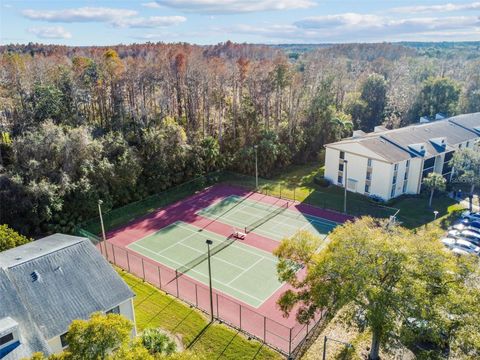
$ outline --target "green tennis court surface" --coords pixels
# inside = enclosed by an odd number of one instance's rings
[[[212,256],[212,269],[213,287],[254,307],[258,307],[276,291],[282,285],[277,279],[276,265],[278,261],[272,254],[241,243],[241,239],[234,242],[229,246]],[[227,239],[219,235],[182,222],[176,222],[158,231],[127,246],[129,248],[144,256],[174,269],[181,267],[198,257],[206,253],[206,239],[213,240],[212,248]],[[186,272],[187,275],[203,283],[208,285],[208,264],[206,260]]]
[[[257,202],[234,195],[227,197],[212,205],[197,212],[198,215],[231,225],[239,229],[254,227],[251,231],[271,239],[279,241],[296,233],[300,229],[308,231],[324,238],[330,232],[338,225],[336,222],[313,216],[300,213],[281,206],[285,201],[279,201],[279,205],[273,205]],[[262,224],[262,219],[268,220]]]

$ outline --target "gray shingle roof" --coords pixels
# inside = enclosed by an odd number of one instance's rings
[[[131,290],[91,243],[88,239],[66,235],[56,234],[22,246],[0,253],[0,267],[15,291],[18,301],[26,310],[44,339],[50,339],[65,332],[73,319],[87,319],[94,311],[105,311],[135,296]],[[18,322],[13,315],[6,313]],[[36,275],[32,276],[35,271]]]
[[[456,116],[446,119],[433,121],[429,123],[416,124],[402,128],[384,131],[374,132],[325,145],[331,147],[339,149],[353,142],[357,143],[369,150],[374,152],[387,161],[394,163],[414,157],[422,156],[427,157],[434,156],[440,153],[451,150],[458,144],[480,137],[480,118],[480,113],[473,113]],[[422,155],[412,149],[410,146],[416,144],[423,144],[425,149],[425,154]],[[432,140],[445,137],[445,147],[439,146]]]
[[[13,284],[8,277],[4,269],[0,268],[0,320],[8,317],[12,318],[18,323],[21,341],[19,346],[2,358],[2,360],[18,360],[29,356],[35,352],[40,352],[49,353],[49,348],[40,331],[22,302]]]

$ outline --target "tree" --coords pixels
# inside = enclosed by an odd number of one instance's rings
[[[10,228],[5,224],[0,226],[0,252],[12,248],[25,244],[32,240],[18,233],[14,230]]]
[[[467,148],[455,151],[450,163],[453,167],[454,174],[456,181],[466,183],[470,185],[470,202],[469,206],[471,212],[472,210],[473,204],[472,204],[475,187],[480,185],[480,153],[475,150]]]
[[[424,82],[414,109],[416,109],[416,117],[425,116],[430,116],[432,117],[439,113],[447,114],[451,116],[456,114],[460,95],[460,87],[455,81],[449,78],[436,78],[430,77]]]
[[[429,205],[430,208],[432,205],[433,196],[435,191],[436,190],[440,191],[444,191],[446,187],[446,179],[440,174],[435,172],[431,172],[423,179],[423,183],[426,188],[430,190]]]
[[[367,132],[373,131],[374,127],[381,124],[384,119],[384,114],[387,98],[386,96],[387,92],[387,84],[384,77],[378,74],[372,74],[362,83],[360,100],[364,102],[366,105],[360,121],[360,129]]]
[[[109,314],[93,313],[89,320],[74,320],[70,326],[67,335],[68,351],[71,355],[72,360],[78,359],[89,360],[105,359],[109,355],[129,343],[133,324],[128,320],[122,316],[117,314]]]
[[[366,217],[337,227],[329,236],[329,244],[319,251],[319,245],[325,244],[323,240],[303,231],[282,241],[275,253],[279,257],[278,272],[280,280],[288,282],[293,288],[284,292],[277,303],[287,316],[295,309],[297,320],[306,324],[322,309],[332,318],[338,310],[345,309],[344,322],[371,332],[370,359],[379,359],[379,349],[394,340],[401,339],[402,329],[410,324],[413,319],[425,325],[430,340],[442,350],[443,341],[447,341],[455,351],[478,353],[479,349],[471,350],[473,346],[469,339],[463,339],[461,334],[469,329],[473,337],[480,334],[480,324],[472,325],[471,314],[480,313],[476,304],[480,291],[475,282],[478,275],[478,260],[474,257],[458,257],[446,251],[438,239],[440,232],[436,230],[413,233],[401,227],[393,226],[387,222]],[[306,270],[306,276],[298,275],[298,269],[302,265]],[[466,300],[460,310],[455,309],[462,301]]]

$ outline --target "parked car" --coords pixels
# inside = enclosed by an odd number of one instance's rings
[[[466,240],[447,237],[441,240],[443,244],[452,250],[453,250],[457,253],[465,252],[471,254],[479,255],[480,251],[480,247]]]
[[[472,221],[480,221],[480,212],[474,212],[466,211],[461,214],[462,218],[471,220]]]
[[[479,234],[480,236],[480,228],[479,228],[472,226],[471,227],[469,223],[458,223],[451,226],[450,230],[456,230],[461,231],[468,230]]]
[[[456,238],[457,239],[463,239],[471,242],[477,244],[475,245],[480,245],[480,234],[477,233],[469,230],[457,231],[459,230],[451,230],[449,231],[448,232],[448,237]]]

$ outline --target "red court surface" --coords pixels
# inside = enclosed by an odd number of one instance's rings
[[[279,205],[278,198],[251,192],[242,188],[225,185],[215,185],[197,193],[192,196],[153,212],[107,234],[107,246],[102,248],[102,252],[112,262],[124,269],[144,279],[150,283],[210,314],[210,302],[208,286],[189,277],[188,273],[176,279],[175,270],[125,247],[130,244],[175,222],[182,221],[226,237],[232,235],[232,226],[219,221],[201,217],[197,212],[233,194],[266,204]],[[282,293],[289,288],[286,284],[279,289],[259,307],[255,308],[221,292],[214,291],[214,314],[216,318],[264,341],[269,345],[288,355],[302,342],[314,324],[305,325],[297,324],[294,314],[285,318],[276,303]],[[321,209],[306,204],[294,203],[288,209],[340,223],[353,219],[342,214]],[[278,246],[279,242],[252,232],[241,243],[270,252]]]

